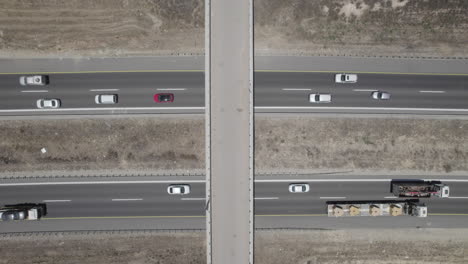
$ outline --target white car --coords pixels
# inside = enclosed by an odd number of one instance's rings
[[[185,195],[190,193],[190,185],[169,185],[167,189],[168,194],[175,195]]]
[[[320,94],[316,93],[318,94],[310,94],[309,97],[309,102],[314,103],[330,103],[331,101],[331,94]]]
[[[61,105],[61,103],[59,99],[40,99],[38,100],[37,101],[37,107],[41,109],[55,108],[59,108]]]
[[[118,95],[116,94],[109,94],[107,95],[103,94],[101,95],[97,95],[95,96],[95,100],[96,104],[116,104],[118,101]]]
[[[289,185],[289,192],[292,193],[304,193],[309,192],[310,188],[309,184],[305,183],[294,183]]]
[[[390,93],[386,92],[378,91],[374,91],[376,92],[372,92],[372,94],[371,94],[373,99],[380,100],[389,100],[390,98]]]
[[[49,76],[47,75],[37,75],[33,76],[21,76],[19,79],[20,84],[24,86],[29,85],[45,85],[49,84]]]
[[[357,81],[357,74],[349,74],[343,73],[341,74],[336,74],[335,77],[335,82],[338,83],[356,83]]]

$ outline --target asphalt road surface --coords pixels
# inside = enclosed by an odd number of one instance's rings
[[[37,179],[34,183],[29,179],[3,180],[0,184],[0,200],[2,204],[11,204],[27,202],[46,202],[49,214],[41,221],[26,221],[0,222],[0,233],[7,232],[91,230],[158,229],[204,229],[206,204],[204,178],[200,176],[176,177],[114,178],[108,179],[94,178],[49,178]],[[468,228],[468,180],[464,175],[441,179],[452,188],[450,198],[439,198],[421,199],[428,207],[429,217],[423,218],[406,216],[394,217],[349,217],[343,218],[327,217],[325,202],[331,200],[396,200],[390,192],[390,184],[391,176],[374,177],[370,176],[322,175],[296,175],[294,179],[278,175],[257,177],[255,188],[255,228],[302,228],[325,229],[366,228],[414,228],[418,227],[437,228]],[[167,185],[185,183],[191,185],[192,189],[190,195],[172,196],[167,194]],[[291,182],[308,182],[312,188],[308,194],[289,194],[288,187]],[[398,178],[413,179],[421,179],[416,175],[399,176]],[[436,176],[429,179],[436,180],[442,178]]]
[[[4,204],[11,204],[27,202],[45,202],[48,206],[48,218],[79,217],[147,216],[201,216],[205,215],[206,200],[204,183],[197,181],[190,183],[192,189],[190,194],[181,196],[168,194],[166,189],[169,183],[156,181],[140,183],[136,181],[131,183],[84,184],[77,183],[50,185],[0,186],[0,201]],[[375,200],[396,199],[390,192],[390,182],[316,182],[310,183],[311,188],[310,192],[302,194],[293,194],[288,191],[289,182],[276,182],[260,182],[255,184],[255,209],[256,215],[296,215],[313,214],[322,215],[326,213],[325,202],[331,200]],[[468,181],[450,184],[451,189],[451,198],[441,198],[421,199],[428,205],[428,210],[430,215],[445,214],[468,214]]]
[[[334,79],[334,72],[256,72],[255,77],[255,109],[260,112],[278,112],[319,110],[332,112],[337,110],[374,112],[380,109],[386,111],[390,109],[409,112],[413,109],[419,113],[423,111],[436,111],[468,113],[468,75],[429,75],[407,74],[358,73],[358,82],[354,84],[335,84]],[[176,110],[186,108],[186,112],[196,112],[204,108],[204,72],[187,72],[139,72],[55,74],[50,74],[50,85],[42,86],[21,86],[18,80],[21,75],[15,74],[0,75],[0,114],[14,114],[16,110],[37,112],[36,100],[46,98],[59,98],[62,102],[62,110],[89,110],[98,111],[102,109],[126,109],[139,108]],[[115,105],[97,105],[94,100],[96,94],[119,94],[119,103]],[[333,102],[325,104],[313,104],[308,101],[308,94],[317,93],[331,93]],[[173,93],[176,100],[172,103],[154,103],[153,96],[158,93]],[[392,98],[387,101],[379,101],[371,98],[370,93],[377,90],[389,92]],[[52,111],[54,115],[60,112]]]

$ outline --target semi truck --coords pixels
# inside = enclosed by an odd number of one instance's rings
[[[404,181],[400,182],[396,181],[392,181],[391,186],[391,192],[397,197],[423,198],[437,197],[441,198],[445,198],[449,197],[450,191],[449,186],[438,181]]]
[[[369,201],[364,200],[360,201],[327,201],[327,207],[328,217],[342,217],[375,216],[401,216],[403,215],[421,217],[427,217],[427,208],[425,204],[420,202],[418,199],[412,199],[408,200],[391,200]]]
[[[21,204],[6,205],[0,208],[0,218],[2,221],[23,220],[38,220],[43,216],[47,215],[47,208],[45,203],[36,204],[32,203],[25,203]]]

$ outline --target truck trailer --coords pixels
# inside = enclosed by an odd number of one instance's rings
[[[391,186],[391,192],[397,197],[423,198],[428,198],[432,197],[445,198],[449,197],[450,191],[449,186],[438,181],[404,181],[402,182],[392,181]]]
[[[427,208],[424,203],[420,203],[418,199],[412,199],[408,200],[390,200],[368,201],[364,200],[360,201],[327,201],[327,209],[328,217],[342,217],[375,216],[400,216],[404,215],[420,217],[427,217]]]
[[[30,203],[24,203],[22,204],[6,205],[0,208],[0,218],[2,221],[23,220],[38,220],[43,216],[47,215],[47,208],[45,203],[36,204]]]

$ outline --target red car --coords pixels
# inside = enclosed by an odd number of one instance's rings
[[[154,95],[154,101],[157,103],[169,103],[174,101],[174,94],[170,93],[159,93]]]

